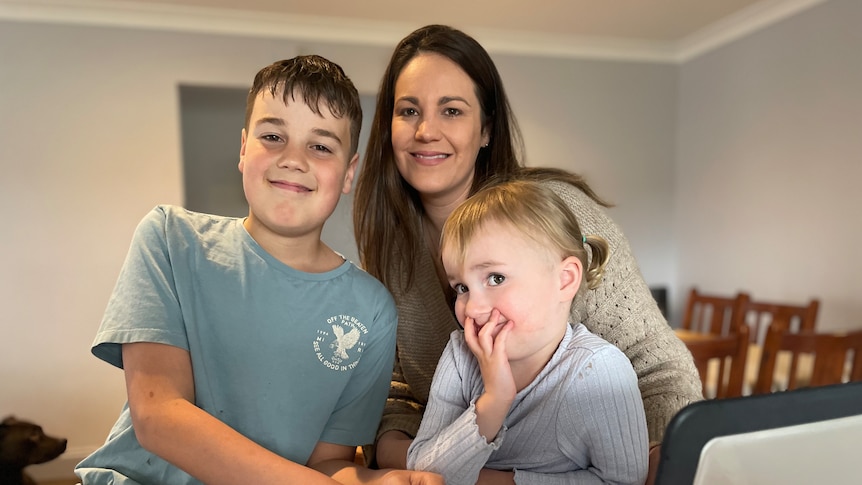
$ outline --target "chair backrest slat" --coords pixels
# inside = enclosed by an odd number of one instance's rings
[[[682,322],[682,328],[692,331],[724,336],[736,333],[736,326],[740,321],[737,316],[741,304],[747,296],[744,292],[729,297],[714,295],[701,294],[696,288],[691,288]]]
[[[686,346],[692,354],[696,366],[700,375],[705,395],[708,382],[712,382],[708,373],[710,360],[718,359],[715,394],[715,398],[737,397],[742,395],[746,361],[748,350],[748,327],[743,327],[739,333],[709,339],[687,342]]]
[[[862,381],[862,330],[847,333],[844,339],[850,364],[849,365],[850,369],[848,377],[848,380],[852,382],[858,381]]]
[[[780,352],[791,352],[790,366],[781,370],[787,373],[787,390],[809,386],[813,387],[841,383],[847,349],[845,337],[841,335],[818,333],[808,331],[794,332],[780,325],[770,325],[763,344],[757,382],[752,393],[757,394],[767,393],[777,390],[775,385],[776,361]],[[810,374],[802,374],[800,354],[810,354],[814,360]]]
[[[753,343],[762,344],[765,338],[768,328],[775,326],[795,332],[812,332],[816,331],[817,316],[819,308],[819,300],[813,299],[806,305],[784,304],[756,301],[746,297],[741,305],[741,309],[736,315],[737,320],[733,326],[737,327],[746,323],[751,329],[750,338]]]

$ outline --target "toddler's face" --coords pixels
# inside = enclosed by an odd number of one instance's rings
[[[457,294],[455,310],[458,319],[462,326],[467,318],[472,318],[479,327],[487,322],[494,308],[502,314],[497,326],[501,327],[510,321],[515,323],[506,345],[510,362],[528,357],[550,346],[556,347],[565,331],[571,296],[564,291],[563,261],[558,255],[512,228],[496,222],[489,222],[476,232],[467,246],[463,262],[459,262],[455,249],[443,246],[442,259],[450,284]]]

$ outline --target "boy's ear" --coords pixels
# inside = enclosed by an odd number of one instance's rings
[[[583,265],[580,259],[574,256],[569,256],[562,261],[560,269],[560,281],[561,301],[568,301],[573,300],[577,293],[580,286],[583,274]]]
[[[244,167],[244,158],[246,146],[247,137],[247,133],[244,127],[241,132],[241,139],[240,160],[238,166],[239,171],[242,172]]]
[[[342,190],[342,194],[348,194],[351,190],[356,169],[358,165],[359,156],[356,152],[348,163],[347,170],[345,174],[345,178]]]

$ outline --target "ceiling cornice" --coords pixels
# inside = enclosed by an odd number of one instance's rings
[[[130,28],[285,39],[300,41],[341,42],[353,44],[393,47],[405,34],[420,26],[416,24],[310,16],[122,1],[90,0],[0,0],[0,20]],[[757,3],[676,42],[643,41],[614,38],[584,37],[470,28],[469,33],[482,43],[491,53],[666,63],[682,63],[802,11],[828,0],[766,0]]]
[[[828,0],[770,0],[756,3],[702,29],[680,40],[676,45],[676,61],[681,63],[695,58],[705,53],[769,26],[815,6],[826,2]]]

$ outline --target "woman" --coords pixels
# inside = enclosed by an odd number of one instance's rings
[[[449,286],[439,255],[438,244],[443,223],[454,208],[484,185],[504,180],[529,179],[543,181],[561,197],[582,223],[583,233],[601,236],[609,242],[611,254],[602,285],[578,298],[572,306],[571,323],[583,322],[588,329],[619,347],[633,363],[646,412],[650,441],[659,442],[669,419],[682,407],[701,398],[700,381],[690,355],[667,324],[650,295],[624,234],[602,209],[607,206],[578,175],[551,169],[522,168],[523,144],[498,72],[487,52],[472,37],[446,26],[430,25],[411,33],[398,44],[383,77],[363,167],[358,179],[354,203],[355,234],[363,266],[394,294],[399,314],[396,363],[390,395],[378,433],[376,460],[381,467],[404,467],[408,447],[419,426],[436,365],[452,330],[459,328],[453,312],[454,293]]]

